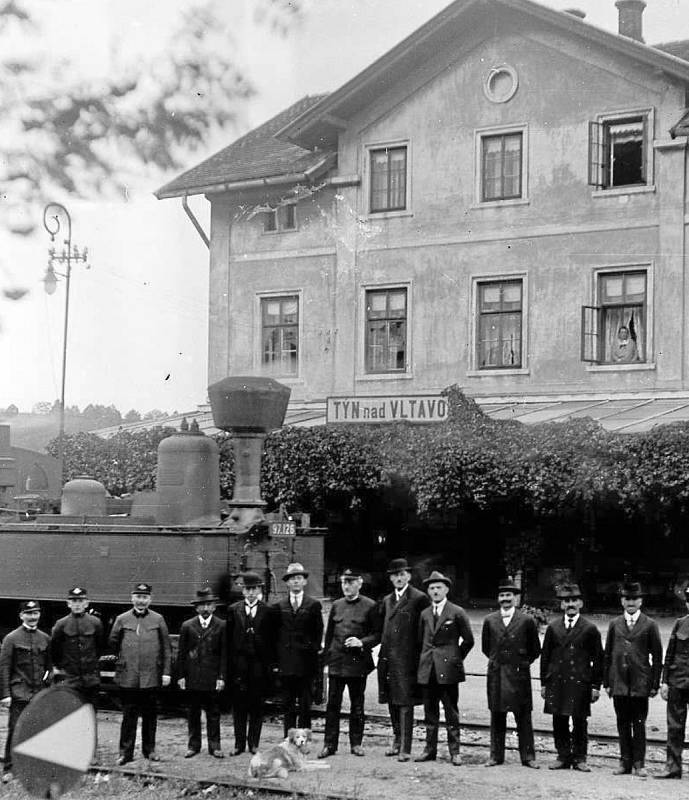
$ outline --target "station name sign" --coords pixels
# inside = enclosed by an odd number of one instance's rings
[[[399,395],[397,396],[377,396],[327,397],[326,423],[357,423],[368,422],[383,423],[405,421],[418,423],[443,422],[448,416],[447,398],[437,395]]]

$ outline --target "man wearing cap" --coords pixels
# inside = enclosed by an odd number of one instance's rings
[[[138,583],[133,588],[131,598],[133,609],[116,617],[109,639],[109,646],[117,656],[115,680],[120,689],[123,711],[120,736],[118,765],[123,765],[133,760],[138,718],[142,718],[142,754],[151,761],[160,761],[155,749],[157,720],[157,696],[159,688],[169,686],[171,669],[171,647],[167,625],[162,615],[150,609],[152,588],[148,583]]]
[[[263,583],[258,573],[248,571],[240,575],[243,599],[231,605],[228,612],[227,631],[232,689],[234,735],[234,746],[233,755],[240,755],[248,747],[252,754],[258,749],[262,728],[265,698],[270,690],[272,671],[275,665],[275,615],[272,608],[258,598],[262,595]]]
[[[319,601],[305,594],[308,573],[300,563],[295,562],[288,565],[283,578],[289,589],[289,594],[274,605],[277,630],[277,651],[278,667],[286,706],[284,720],[284,733],[286,738],[289,729],[297,726],[307,729],[311,727],[312,686],[319,667],[318,655],[322,645],[323,629],[322,607]]]
[[[185,699],[188,706],[188,748],[184,758],[191,758],[201,751],[201,709],[206,713],[207,741],[209,754],[219,759],[224,757],[220,743],[220,692],[224,689],[227,663],[226,623],[214,615],[218,599],[209,586],[197,591],[195,599],[191,603],[196,612],[195,616],[181,624],[178,654],[178,686],[185,694]]]
[[[541,695],[545,701],[544,713],[553,715],[554,740],[558,759],[550,765],[548,769],[573,769],[583,772],[591,772],[587,763],[587,719],[591,712],[591,704],[599,699],[603,670],[603,652],[600,633],[594,624],[579,614],[584,604],[577,584],[567,584],[559,588],[558,597],[565,616],[559,617],[548,625],[543,642],[540,665],[541,677]],[[570,716],[573,722],[571,732],[569,724]]]
[[[378,672],[379,702],[388,704],[393,733],[392,745],[384,752],[388,756],[397,756],[398,761],[410,761],[415,697],[418,693],[416,677],[419,653],[418,644],[418,632],[420,613],[431,603],[427,595],[410,585],[412,575],[410,566],[405,558],[395,558],[390,563],[386,571],[394,590],[383,598],[381,611],[382,621],[381,644],[377,666]]]
[[[672,629],[665,656],[660,689],[661,696],[667,703],[667,730],[666,763],[664,771],[653,777],[661,779],[680,779],[682,775],[682,754],[689,697],[689,613],[677,620]],[[684,592],[685,605],[689,612],[689,585]]]
[[[458,683],[465,681],[464,660],[474,645],[474,639],[469,620],[463,609],[447,600],[447,596],[451,587],[451,580],[439,571],[434,571],[423,581],[432,605],[423,611],[420,616],[418,636],[420,644],[420,654],[417,675],[417,679],[423,690],[426,739],[423,753],[414,760],[419,762],[436,760],[440,719],[439,714],[440,702],[444,708],[450,757],[452,766],[461,766],[459,713],[458,708]]]
[[[325,662],[328,667],[328,693],[325,725],[324,746],[318,758],[326,758],[338,751],[341,706],[345,686],[348,690],[350,701],[349,736],[351,753],[359,757],[365,754],[362,744],[365,721],[364,702],[367,676],[374,668],[371,651],[380,641],[380,625],[376,602],[360,593],[364,578],[358,570],[349,567],[339,575],[343,596],[333,603],[327,621],[324,646]]]
[[[521,590],[508,578],[498,588],[499,611],[489,614],[484,621],[482,631],[482,652],[488,658],[487,679],[488,706],[491,713],[491,740],[490,759],[486,766],[495,766],[504,763],[507,712],[513,712],[516,724],[521,762],[525,767],[536,768],[534,738],[532,722],[532,695],[530,665],[538,658],[541,649],[536,625],[533,618],[515,608]]]
[[[657,624],[641,611],[643,592],[639,582],[625,582],[621,590],[621,604],[625,612],[610,622],[605,643],[603,685],[609,697],[612,697],[617,720],[620,751],[620,764],[613,774],[620,775],[632,773],[640,777],[646,777],[645,761],[646,745],[646,723],[650,698],[658,693],[662,668],[662,644]]]
[[[6,636],[0,649],[0,706],[9,707],[9,715],[4,757],[3,782],[7,784],[12,778],[12,768],[11,749],[13,732],[19,717],[34,695],[47,686],[50,679],[52,667],[49,636],[38,628],[41,610],[38,602],[34,600],[21,602],[19,616],[22,624]]]

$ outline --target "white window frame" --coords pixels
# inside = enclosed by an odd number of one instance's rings
[[[262,332],[263,334],[262,301],[280,297],[296,296],[298,303],[298,336],[299,345],[297,357],[297,370],[295,374],[288,374],[284,375],[271,373],[270,377],[276,378],[285,383],[301,382],[303,378],[304,348],[304,316],[303,289],[285,288],[284,289],[259,292],[255,293],[254,310],[254,331],[253,360],[255,374],[265,374],[265,368],[263,361]]]
[[[475,129],[474,148],[474,173],[475,177],[474,196],[474,207],[479,208],[529,204],[529,130],[527,122],[505,126],[495,126]],[[521,167],[521,196],[516,198],[491,200],[483,200],[483,139],[504,135],[509,135],[521,132],[522,138]]]
[[[285,233],[292,233],[298,230],[299,225],[298,225],[297,202],[295,201],[286,203],[282,203],[270,212],[268,211],[261,212],[262,234],[270,236]],[[280,219],[280,208],[290,206],[294,207],[294,219],[295,223],[294,227],[287,228],[282,225]],[[264,215],[272,212],[275,216],[276,226],[274,230],[266,230]]]
[[[402,280],[379,283],[366,283],[359,286],[358,312],[356,321],[358,346],[357,347],[357,367],[355,380],[359,382],[409,380],[413,378],[412,354],[413,350],[413,280]],[[368,291],[383,291],[397,289],[406,289],[406,313],[407,329],[405,367],[403,371],[371,373],[366,372],[366,326],[367,322],[366,307],[366,295]]]
[[[413,216],[412,203],[412,142],[410,138],[368,142],[363,145],[363,159],[362,206],[365,210],[365,218],[376,219],[383,219],[408,216]],[[371,152],[387,148],[397,148],[406,146],[406,186],[405,205],[404,209],[385,211],[371,211]]]

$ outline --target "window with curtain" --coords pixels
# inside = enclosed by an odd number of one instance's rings
[[[649,183],[649,170],[647,166],[649,159],[649,112],[638,115],[621,118],[601,119],[589,123],[589,184],[601,189],[608,189],[627,186],[644,185]]]
[[[407,177],[407,146],[393,147],[370,150],[370,212],[376,212],[402,210],[406,209]]]
[[[481,201],[492,201],[522,198],[522,132],[514,133],[485,136],[481,137]]]
[[[520,368],[522,363],[522,279],[484,282],[479,283],[477,296],[478,308],[477,352],[476,362],[479,369]]]
[[[403,288],[372,290],[366,292],[365,366],[367,373],[397,372],[406,370],[407,356],[407,290]]]
[[[272,375],[296,375],[298,371],[299,345],[299,304],[297,296],[261,298],[262,338],[262,360],[265,370]]]
[[[646,361],[646,343],[647,309],[646,304],[647,278],[645,270],[606,273],[599,275],[599,294],[601,350],[600,359],[603,363],[620,364]]]

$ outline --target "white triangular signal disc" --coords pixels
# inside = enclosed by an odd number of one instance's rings
[[[95,739],[95,716],[91,705],[86,704],[13,748],[14,753],[60,765],[67,768],[85,772],[88,768],[92,758]]]

